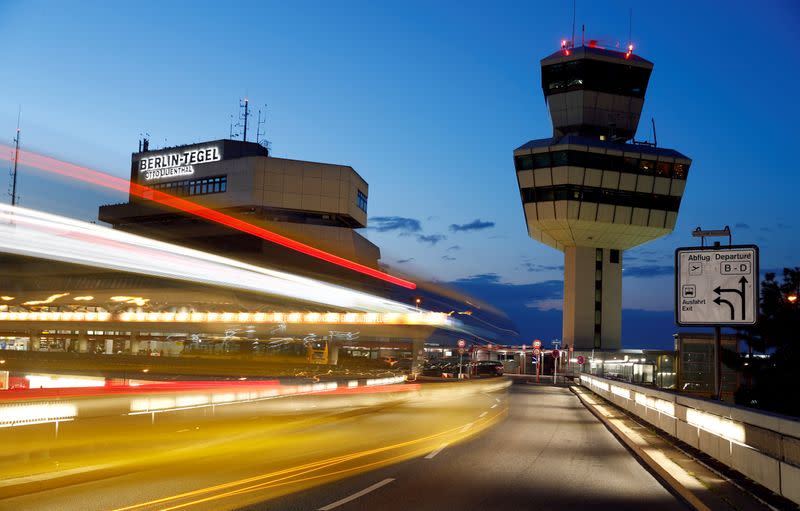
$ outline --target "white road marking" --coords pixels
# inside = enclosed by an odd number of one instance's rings
[[[479,415],[479,418],[481,418],[485,417],[488,413],[489,412],[485,411]]]
[[[425,459],[432,459],[447,447],[448,443],[444,443],[438,448],[430,453],[423,458]]]
[[[320,507],[318,511],[328,511],[335,508],[359,498],[381,487],[394,481],[394,478],[387,478],[352,495],[330,504],[324,507]]]
[[[498,405],[499,404],[495,404],[491,406],[491,409],[493,409],[497,407]]]
[[[475,423],[471,422],[467,424],[459,431],[462,433],[463,433],[469,430],[474,424]]]
[[[188,429],[183,429],[175,431],[179,433],[186,432],[190,431],[191,430],[187,428]]]
[[[496,398],[495,397],[495,401],[498,403],[500,403],[500,399]]]

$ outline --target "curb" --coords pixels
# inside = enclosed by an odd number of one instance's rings
[[[661,480],[663,484],[676,493],[690,506],[697,511],[713,511],[706,505],[693,493],[668,472],[639,446],[635,443],[616,426],[594,408],[594,406],[585,399],[582,393],[571,387],[571,391],[575,394],[586,408],[605,425],[617,439],[633,453],[636,458]]]

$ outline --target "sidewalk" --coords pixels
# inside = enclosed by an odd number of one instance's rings
[[[721,474],[683,450],[664,435],[660,435],[650,428],[633,419],[622,410],[586,389],[573,385],[572,390],[589,410],[601,420],[640,460],[651,472],[696,510],[722,510],[759,511],[783,509],[792,503],[774,495],[769,498],[771,505],[749,492],[736,482]]]

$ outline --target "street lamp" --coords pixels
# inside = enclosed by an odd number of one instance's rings
[[[421,298],[416,298],[415,300],[416,308],[419,310],[421,302]]]
[[[798,296],[797,294],[792,294],[787,296],[787,300],[791,303],[794,304],[797,302]]]

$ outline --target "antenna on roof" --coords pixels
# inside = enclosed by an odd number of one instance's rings
[[[240,109],[244,109],[243,115],[240,112],[240,119],[243,123],[243,136],[242,140],[246,142],[247,140],[247,128],[248,116],[252,115],[249,111],[249,100],[245,97],[242,104],[240,100]]]
[[[632,8],[633,7],[629,8],[629,30],[628,47],[630,48],[632,44]]]
[[[14,164],[11,173],[12,182],[10,196],[11,194],[11,205],[15,206],[18,201],[18,197],[16,192],[17,184],[17,173],[19,157],[20,134],[21,132],[20,128],[21,108],[21,104],[18,108],[18,119],[16,132],[14,140],[15,144]]]
[[[585,24],[582,24],[582,37],[581,46],[584,46],[585,30]]]
[[[260,143],[261,128],[264,124],[266,120],[266,111],[267,105],[265,104],[263,105],[264,111],[264,117],[262,120],[262,110],[260,107],[258,110],[257,124],[257,128],[256,143]]]
[[[572,31],[572,36],[570,42],[570,46],[574,48],[575,38],[575,33],[576,11],[576,0],[573,0],[573,10]]]
[[[653,145],[656,146],[657,146],[657,136],[656,127],[654,119],[654,117],[651,117],[651,121],[653,133]]]

